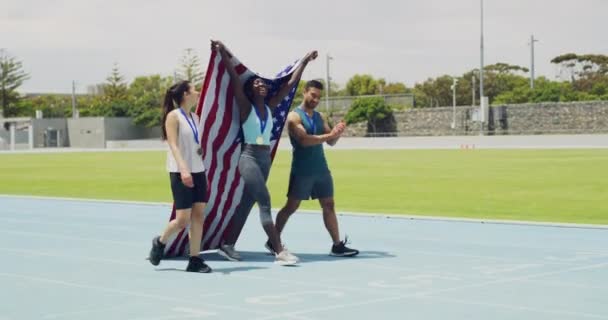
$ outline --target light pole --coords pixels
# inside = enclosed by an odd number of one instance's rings
[[[1,48],[0,46],[0,60],[3,61],[5,57],[6,52],[6,48]],[[6,110],[2,109],[4,110],[0,110],[0,119],[4,118],[4,111]],[[3,105],[5,102],[3,99],[2,101]]]
[[[484,1],[480,0],[481,17],[481,21],[480,50],[480,76],[479,74],[480,85],[480,135],[483,135],[484,110],[486,106],[485,105],[486,100],[484,98],[484,11],[483,7]]]
[[[327,87],[325,91],[326,97],[325,102],[326,108],[326,112],[329,116],[329,103],[330,87],[330,83],[331,79],[330,74],[330,60],[333,60],[333,56],[332,58],[328,53],[326,56],[326,85]]]
[[[72,82],[72,118],[75,119],[79,117],[78,114],[78,112],[76,108],[76,99],[75,90],[76,84],[74,80]]]
[[[536,38],[535,40],[534,35],[531,35],[530,42],[530,44],[529,42],[531,52],[529,53],[531,54],[530,59],[531,59],[530,64],[530,88],[534,90],[535,72],[535,62],[534,43],[539,41]]]
[[[458,79],[455,77],[453,77],[453,83],[451,87],[452,91],[453,105],[453,117],[451,127],[453,129],[457,128],[456,127],[456,86],[458,82]]]

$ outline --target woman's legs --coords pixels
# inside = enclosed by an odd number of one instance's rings
[[[169,238],[178,231],[186,228],[190,222],[192,209],[189,208],[187,209],[176,210],[176,218],[168,223],[164,231],[161,235],[160,240],[161,244],[166,244]]]
[[[201,250],[201,245],[203,233],[204,217],[203,219],[204,209],[207,203],[194,203],[191,213],[190,236],[190,256],[198,256]]]
[[[152,248],[149,255],[149,259],[151,263],[155,266],[159,265],[164,255],[165,246],[169,238],[176,232],[187,227],[190,220],[191,209],[186,209],[176,210],[176,218],[169,223],[166,227],[161,236],[155,237],[152,242]]]
[[[245,183],[245,190],[254,198],[258,205],[260,212],[260,218],[263,228],[277,252],[283,251],[283,249],[279,234],[274,225],[271,212],[270,194],[266,185],[266,179],[267,175],[262,169],[254,157],[246,155],[242,155],[239,161],[239,171]]]
[[[158,265],[163,257],[166,243],[177,231],[187,228],[190,223],[189,231],[190,245],[190,260],[186,270],[194,272],[211,272],[211,270],[199,256],[201,248],[204,221],[203,216],[207,198],[206,179],[204,173],[194,173],[192,174],[195,185],[194,188],[186,187],[181,181],[181,177],[176,173],[170,173],[171,186],[175,205],[177,209],[175,219],[169,222],[161,236],[154,238],[150,255],[150,262],[154,265]]]

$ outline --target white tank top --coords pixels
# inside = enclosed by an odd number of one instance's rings
[[[198,131],[197,141],[201,142],[202,126],[197,115],[191,112],[192,118],[187,120],[179,109],[176,109],[170,112],[175,112],[178,118],[178,135],[177,144],[180,153],[191,173],[205,172],[205,169],[202,156],[197,153],[197,149],[201,147],[200,144],[195,143],[194,136],[194,132],[188,122],[189,120],[191,125],[194,118],[194,123]],[[180,172],[176,161],[168,144],[167,145],[168,149],[166,167],[168,172]]]

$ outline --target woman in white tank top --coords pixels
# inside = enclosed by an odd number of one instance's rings
[[[171,220],[161,235],[154,238],[149,258],[150,262],[155,266],[159,264],[164,254],[166,243],[172,235],[190,225],[190,258],[186,271],[207,273],[212,271],[199,256],[203,231],[203,214],[207,199],[207,182],[203,160],[203,151],[200,146],[201,134],[201,126],[198,116],[192,112],[192,108],[198,101],[199,95],[192,84],[187,81],[182,81],[173,85],[166,93],[163,108],[162,130],[163,140],[167,141],[168,147],[166,167],[169,175],[176,213],[175,219]]]

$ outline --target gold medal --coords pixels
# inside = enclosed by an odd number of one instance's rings
[[[262,145],[264,144],[264,140],[263,136],[258,136],[256,140],[256,142],[258,145]]]

